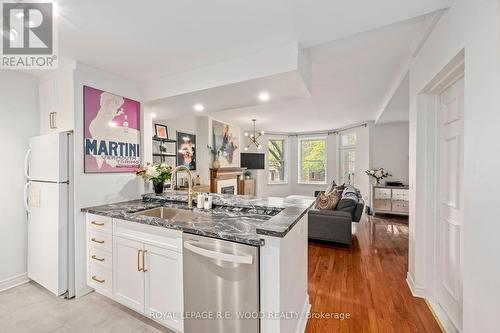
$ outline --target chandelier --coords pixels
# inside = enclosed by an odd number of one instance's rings
[[[247,137],[252,141],[243,149],[246,151],[248,150],[250,146],[254,145],[258,148],[256,149],[260,149],[263,147],[262,146],[258,141],[259,138],[263,135],[264,135],[264,131],[257,132],[256,129],[256,119],[252,119],[253,125],[253,130],[251,133],[247,132],[244,133],[245,137]]]

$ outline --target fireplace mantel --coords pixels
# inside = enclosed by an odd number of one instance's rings
[[[240,180],[242,177],[243,173],[247,168],[233,167],[227,167],[229,168],[210,169],[210,192],[214,193],[218,193],[218,181],[225,180],[229,180],[234,179],[236,182],[236,189],[235,193],[240,193]]]

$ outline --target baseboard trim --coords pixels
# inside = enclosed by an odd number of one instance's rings
[[[408,271],[406,281],[409,288],[411,292],[414,297],[425,298],[427,298],[427,294],[424,288],[422,288],[416,285],[410,273]]]
[[[439,304],[436,303],[426,299],[426,302],[429,308],[433,314],[442,330],[447,333],[457,333],[459,332],[455,326],[448,317],[446,313]]]
[[[443,332],[450,333],[457,333],[459,332],[450,320],[445,312],[438,303],[433,302],[427,297],[427,293],[425,289],[417,286],[409,272],[408,271],[406,280],[413,297],[425,298],[424,299],[427,305]]]
[[[23,273],[0,281],[0,292],[7,290],[25,283],[29,282],[29,278],[27,277],[27,273]]]
[[[296,333],[304,333],[306,329],[307,324],[311,308],[311,305],[309,301],[309,296],[308,293],[305,301],[306,302],[304,302],[300,317],[300,320],[297,326]]]

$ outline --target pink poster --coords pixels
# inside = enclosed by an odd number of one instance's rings
[[[140,164],[140,103],[136,101],[93,88],[84,86],[84,169],[85,173],[134,172]]]

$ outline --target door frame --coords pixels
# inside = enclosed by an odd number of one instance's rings
[[[421,286],[416,288],[420,290],[420,296],[424,297],[446,332],[458,332],[446,313],[438,303],[438,294],[440,271],[440,258],[439,245],[441,233],[440,226],[440,151],[440,133],[439,112],[441,107],[440,98],[441,94],[458,81],[465,77],[465,51],[463,48],[424,88],[418,95],[418,109],[417,122],[421,122],[422,130],[425,134],[422,138],[425,149],[425,163],[430,166],[422,176],[425,180],[425,198],[421,198],[421,202],[416,204],[416,209],[421,209],[422,215],[419,220],[424,226],[421,234],[423,246],[421,255],[425,257],[423,262],[425,277]]]

